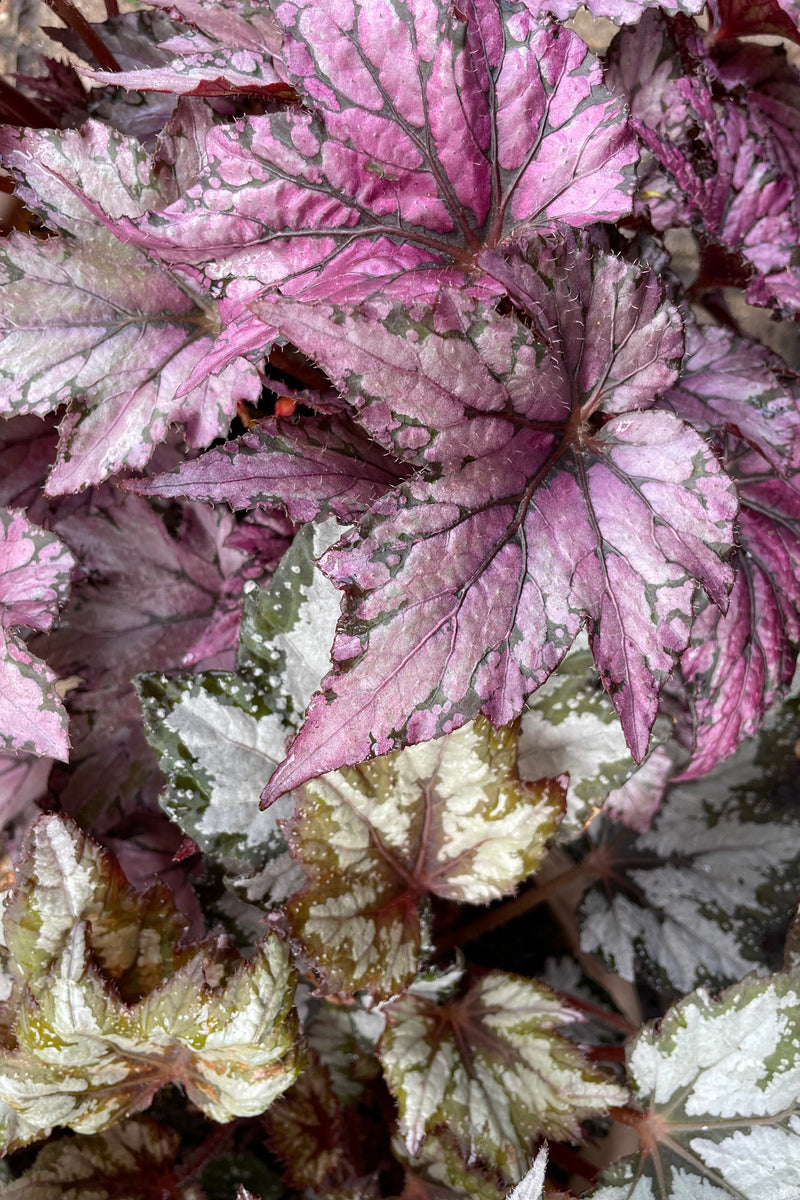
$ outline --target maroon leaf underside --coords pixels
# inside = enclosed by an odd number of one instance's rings
[[[376,440],[422,473],[376,502],[359,527],[323,558],[324,570],[349,595],[332,652],[334,669],[312,702],[305,725],[263,795],[267,802],[315,774],[447,732],[481,711],[496,724],[508,723],[559,662],[585,622],[596,661],[637,759],[644,756],[661,686],[689,637],[694,579],[723,607],[733,575],[722,559],[729,552],[736,498],[706,442],[675,417],[645,410],[673,380],[682,340],[680,321],[653,279],[607,256],[576,255],[575,245],[539,244],[538,275],[525,264],[484,255],[483,263],[548,334],[548,350],[519,322],[451,292],[432,310],[340,311],[273,300],[257,310],[320,362],[358,410],[358,419]]]
[[[501,15],[493,1],[471,0],[461,20],[443,0],[401,5],[398,0],[377,0],[353,6],[349,19],[338,4],[306,1],[280,11],[288,25],[283,52],[289,79],[315,111],[274,114],[211,130],[207,138],[208,170],[202,182],[156,216],[121,222],[117,231],[169,261],[204,263],[209,280],[224,280],[227,301],[245,303],[269,287],[304,296],[316,284],[318,297],[352,302],[360,296],[340,294],[354,251],[358,275],[367,275],[359,261],[379,245],[384,262],[379,274],[400,280],[406,298],[430,290],[430,272],[457,269],[460,284],[483,246],[560,221],[578,226],[629,212],[635,145],[620,103],[604,89],[598,63],[571,31],[540,25],[523,13]],[[372,262],[372,291],[378,264]]]
[[[359,518],[375,499],[408,475],[397,461],[364,435],[357,425],[343,417],[303,417],[297,424],[279,419],[266,420],[241,437],[179,466],[176,470],[144,480],[128,481],[125,488],[140,494],[228,503],[234,509],[244,509],[258,503],[280,505],[293,520],[304,522],[331,515],[347,524]]]
[[[717,41],[754,35],[772,35],[800,41],[798,22],[799,11],[795,0],[710,0],[709,7],[712,19],[712,29]]]

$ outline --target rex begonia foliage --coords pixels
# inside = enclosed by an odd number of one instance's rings
[[[796,681],[800,631],[800,6],[789,0],[171,0],[89,21],[71,0],[59,0],[47,58],[0,85],[0,431],[0,1191],[11,1196],[168,1200],[712,1200],[793,1200],[800,1192],[797,1148],[800,715]]]

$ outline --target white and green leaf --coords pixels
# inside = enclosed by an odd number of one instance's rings
[[[517,739],[515,726],[496,730],[482,717],[449,735],[327,774],[298,791],[296,816],[286,827],[290,850],[306,871],[308,885],[287,905],[291,925],[329,992],[351,995],[363,989],[386,998],[408,986],[417,974],[425,943],[426,897],[431,894],[459,902],[483,904],[509,893],[541,864],[547,842],[557,828],[563,805],[563,789],[554,779],[523,784],[516,769]]]
[[[656,1028],[646,1028],[631,1044],[628,1055],[629,1081],[642,1112],[640,1127],[643,1150],[605,1173],[590,1200],[794,1200],[800,1193],[800,976],[795,972],[764,979],[747,978],[714,1000],[702,989],[692,994],[671,1009]]]
[[[251,958],[243,960],[220,938],[166,952],[168,937],[159,941],[158,923],[140,921],[137,908],[152,911],[125,882],[114,859],[88,840],[67,818],[51,815],[40,818],[23,856],[32,866],[18,881],[4,920],[9,949],[25,956],[14,964],[22,982],[8,1016],[8,1033],[0,1053],[0,1125],[4,1150],[47,1135],[55,1124],[82,1133],[96,1133],[149,1105],[157,1091],[167,1083],[180,1083],[193,1103],[215,1121],[260,1114],[296,1078],[299,1068],[296,1019],[290,1014],[296,978],[285,946],[274,933],[262,941]],[[159,917],[172,937],[179,925],[167,890],[159,898]],[[53,897],[59,886],[66,893],[60,906]]]
[[[410,994],[391,1003],[387,1008],[388,1028],[378,1048],[385,1076],[399,1109],[399,1130],[410,1154],[417,1154],[424,1141],[444,1129],[459,1139],[470,1159],[480,1160],[504,1175],[509,1185],[522,1179],[541,1135],[570,1140],[578,1137],[581,1120],[625,1102],[627,1091],[588,1063],[577,1048],[559,1034],[559,1029],[573,1019],[556,995],[543,985],[506,973],[490,972],[456,1002],[441,1007]]]
[[[581,949],[596,954],[609,969],[631,981],[639,970],[657,987],[683,993],[703,983],[724,986],[769,962],[769,946],[787,929],[800,889],[800,813],[794,803],[782,807],[775,803],[776,788],[795,788],[799,770],[795,753],[798,702],[794,700],[773,716],[759,737],[743,744],[734,757],[700,780],[672,786],[650,830],[638,838],[607,821],[592,825],[592,838],[605,863],[601,885],[587,894],[582,911]]]

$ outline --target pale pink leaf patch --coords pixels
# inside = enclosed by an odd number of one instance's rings
[[[42,631],[50,629],[58,610],[67,600],[75,559],[58,537],[33,525],[21,510],[0,509],[0,688],[0,749],[62,759],[68,758],[67,717],[56,688],[57,676],[38,658],[31,654],[18,630],[22,627]]]

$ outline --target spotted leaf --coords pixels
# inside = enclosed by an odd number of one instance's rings
[[[66,759],[68,755],[67,718],[56,688],[57,677],[40,659],[31,654],[17,629],[24,628],[46,631],[52,624],[58,609],[67,599],[75,559],[58,537],[33,525],[21,510],[0,508],[0,747],[6,750]]]
[[[695,782],[676,784],[669,789],[650,830],[637,838],[611,823],[595,823],[589,828],[600,855],[601,884],[583,901],[581,947],[598,955],[607,967],[628,980],[641,973],[660,990],[684,992],[704,982],[717,986],[732,982],[771,959],[773,942],[780,942],[793,912],[800,881],[796,809],[778,809],[772,798],[779,789],[793,790],[799,775],[796,756],[797,702],[792,700],[779,715],[772,715],[759,737],[744,743],[730,761]]]
[[[76,239],[58,236],[42,242],[17,234],[4,239],[0,264],[0,338],[3,356],[0,371],[0,408],[5,414],[50,412],[64,402],[70,406],[62,425],[59,452],[47,484],[50,493],[75,492],[125,466],[143,466],[174,421],[184,425],[189,443],[201,447],[226,431],[239,397],[256,398],[260,386],[252,367],[233,368],[178,397],[181,384],[214,339],[214,309],[175,274],[163,270],[140,251],[99,228]]]
[[[445,0],[405,5],[396,0],[360,0],[353,4],[304,0],[280,5],[285,71],[309,110],[255,117],[211,132],[206,143],[209,168],[205,179],[157,217],[122,221],[121,230],[168,261],[204,262],[208,277],[226,281],[227,296],[251,296],[263,287],[306,288],[320,272],[325,296],[340,291],[349,252],[387,259],[372,275],[397,276],[404,295],[412,297],[428,287],[425,277],[455,265],[461,280],[482,247],[560,221],[579,226],[620,215],[629,209],[631,169],[636,153],[621,105],[604,89],[599,63],[572,31],[536,22],[526,13],[500,10],[493,0],[468,0],[458,12]]]

